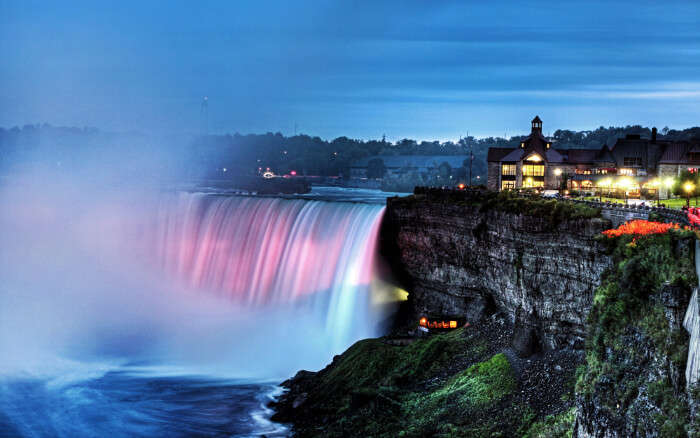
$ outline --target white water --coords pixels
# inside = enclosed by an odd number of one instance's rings
[[[381,205],[264,198],[221,197],[187,193],[147,196],[131,193],[86,193],[82,188],[68,185],[52,191],[25,184],[19,187],[4,186],[0,193],[0,279],[0,373],[63,374],[75,361],[97,370],[126,363],[142,362],[215,375],[270,378],[285,377],[300,369],[318,369],[357,339],[376,334],[376,322],[383,316],[372,307],[371,284],[376,235],[383,210]]]
[[[372,305],[372,272],[376,235],[383,210],[381,205],[285,199],[224,197],[185,193],[142,193],[138,190],[100,190],[59,180],[41,185],[28,181],[0,186],[0,427],[10,427],[13,434],[28,436],[148,436],[154,434],[186,434],[185,426],[239,435],[286,433],[284,428],[267,422],[268,411],[263,404],[273,386],[261,382],[280,381],[301,369],[318,369],[357,339],[374,335],[382,313]],[[182,417],[183,409],[194,417]]]

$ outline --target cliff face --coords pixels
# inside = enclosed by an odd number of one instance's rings
[[[409,289],[414,315],[463,315],[473,323],[486,313],[503,312],[514,326],[513,345],[519,353],[526,355],[537,349],[549,350],[564,347],[583,348],[586,317],[591,306],[594,291],[600,283],[602,274],[612,262],[592,237],[609,227],[609,221],[598,218],[565,220],[554,224],[550,217],[538,217],[495,210],[483,211],[479,204],[442,202],[414,197],[389,199],[383,227],[383,246],[403,272]]]
[[[276,405],[280,421],[294,421],[298,436],[328,436],[357,435],[394,436],[397,429],[406,436],[563,436],[589,438],[700,436],[700,387],[697,383],[697,302],[687,311],[693,289],[698,285],[695,263],[696,232],[676,227],[661,233],[640,233],[601,238],[596,237],[611,225],[597,210],[570,203],[519,198],[509,194],[471,193],[430,190],[410,197],[389,199],[381,234],[381,249],[409,292],[409,320],[386,338],[359,342],[317,374],[304,373],[284,384],[290,389]],[[472,325],[447,334],[424,336],[413,328],[422,316],[464,316]],[[685,315],[685,328],[693,334],[688,362],[688,335],[682,327]],[[446,393],[450,409],[443,412]],[[320,417],[324,427],[315,426]]]

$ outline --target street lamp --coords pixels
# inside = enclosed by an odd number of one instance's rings
[[[606,178],[602,180],[601,179],[600,184],[601,186],[608,189],[608,197],[610,194],[610,186],[612,185],[612,181],[610,178]],[[602,201],[602,196],[601,197],[601,203]],[[601,195],[602,195],[602,191],[601,190]]]
[[[674,179],[671,177],[666,177],[663,181],[663,183],[667,190],[668,192],[671,189],[674,183]],[[667,192],[667,199],[668,197],[669,193]]]
[[[658,178],[651,181],[651,184],[655,189],[657,200],[657,207],[658,207],[660,203],[660,199],[659,195],[661,182]]]
[[[556,168],[554,171],[554,175],[556,176],[555,182],[557,189],[557,190],[561,190],[561,186],[560,177],[562,173],[562,171],[560,168]]]
[[[686,206],[689,207],[689,200],[691,192],[695,189],[695,184],[689,181],[688,181],[684,183],[683,188],[683,189],[686,193],[687,201]]]

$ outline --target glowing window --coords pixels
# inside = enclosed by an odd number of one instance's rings
[[[515,176],[516,174],[516,165],[514,164],[503,164],[502,167],[502,175],[507,176]]]
[[[544,165],[535,165],[527,164],[522,166],[523,172],[523,176],[544,176]]]
[[[502,181],[502,185],[501,189],[504,190],[508,190],[515,189],[515,181]]]
[[[528,188],[539,188],[544,187],[544,181],[540,180],[535,180],[531,177],[529,177],[524,179],[523,183],[523,187]]]

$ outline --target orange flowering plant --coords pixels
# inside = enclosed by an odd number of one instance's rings
[[[642,236],[656,234],[662,234],[667,232],[671,229],[680,229],[680,225],[676,223],[664,223],[645,220],[634,220],[625,223],[614,229],[603,231],[604,235],[610,238],[626,235]],[[689,227],[685,227],[686,230]]]

